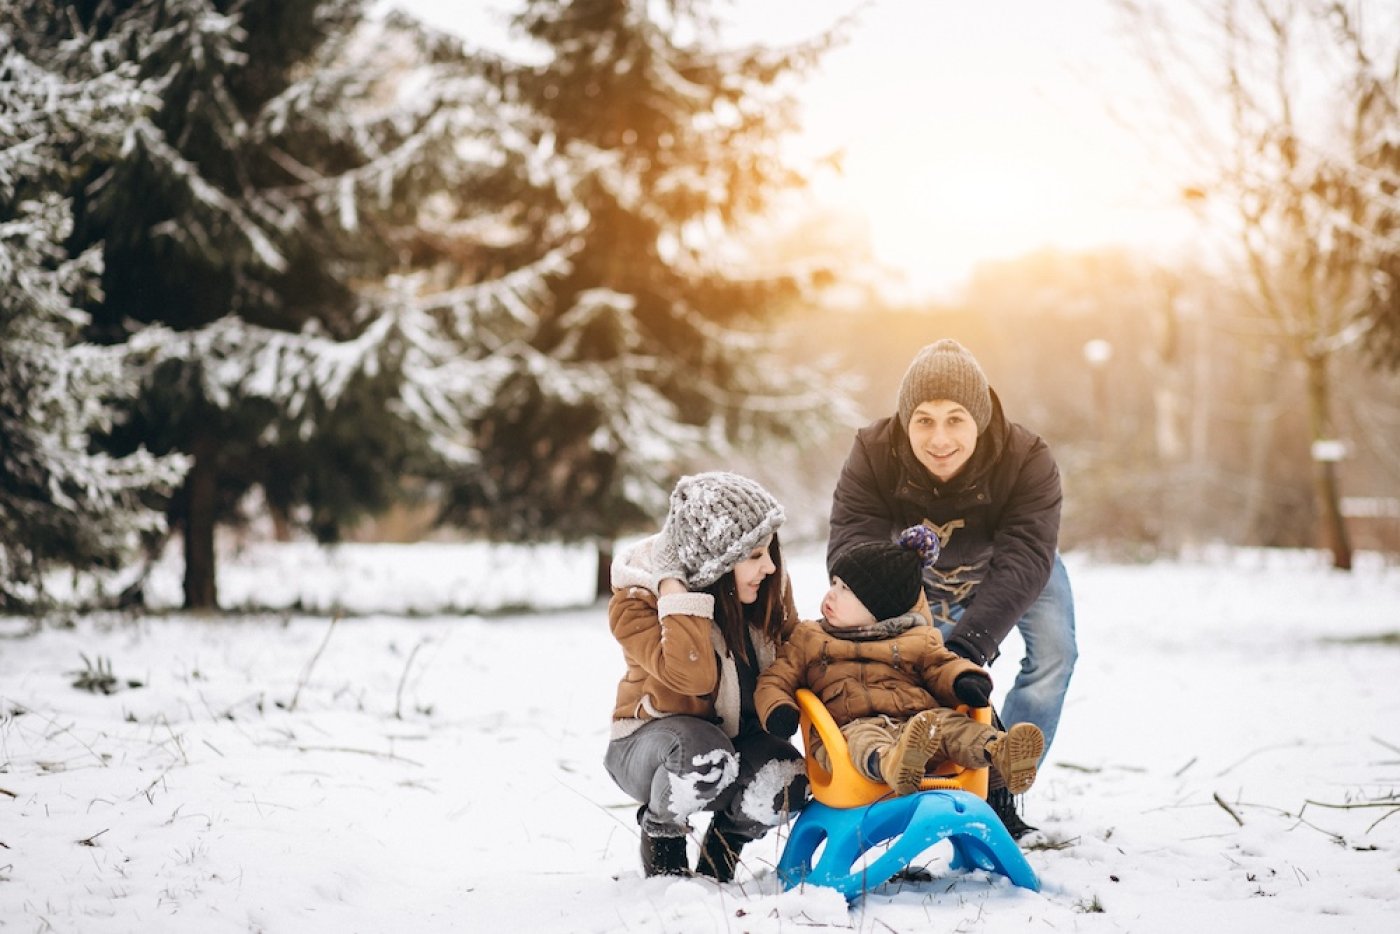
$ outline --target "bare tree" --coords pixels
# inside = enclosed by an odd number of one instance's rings
[[[1182,5],[1121,0],[1117,4],[1170,102],[1165,119],[1196,162],[1203,179],[1184,192],[1216,229],[1228,233],[1242,291],[1256,313],[1267,319],[1286,354],[1301,365],[1314,467],[1314,488],[1326,543],[1336,568],[1350,569],[1353,552],[1341,511],[1339,461],[1345,448],[1338,439],[1336,370],[1379,334],[1377,323],[1393,293],[1381,272],[1395,269],[1400,255],[1396,102],[1400,79],[1400,18],[1377,3],[1306,0],[1200,0],[1184,17]]]

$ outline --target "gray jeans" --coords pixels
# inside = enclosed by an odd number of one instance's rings
[[[736,834],[754,839],[782,823],[807,801],[808,787],[803,758],[790,742],[761,731],[740,734],[731,741],[717,725],[696,717],[677,715],[650,721],[628,736],[610,741],[604,761],[607,771],[620,788],[645,806],[639,821],[650,836],[685,836],[689,830],[689,816],[700,811],[714,812]]]

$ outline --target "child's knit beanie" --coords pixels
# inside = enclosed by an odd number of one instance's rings
[[[730,472],[708,472],[683,477],[671,493],[669,513],[662,530],[663,538],[668,537],[691,588],[704,588],[720,578],[748,556],[752,549],[778,529],[786,519],[783,508],[764,488],[751,479]]]
[[[909,613],[917,603],[922,587],[922,571],[934,563],[940,550],[937,534],[925,525],[911,527],[902,532],[897,542],[863,542],[849,547],[841,552],[833,562],[830,569],[832,575],[841,579],[878,622]]]
[[[902,379],[897,396],[897,411],[901,427],[907,430],[915,408],[923,402],[940,399],[955,402],[964,407],[972,417],[980,435],[989,425],[992,415],[992,405],[988,381],[977,360],[955,339],[943,339],[922,348],[911,363]]]

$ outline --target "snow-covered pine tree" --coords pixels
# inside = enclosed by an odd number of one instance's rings
[[[548,154],[549,186],[519,185],[525,169],[498,179],[500,203],[516,202],[519,222],[538,227],[529,244],[563,236],[571,246],[571,273],[552,282],[550,300],[526,341],[510,349],[519,364],[502,386],[495,406],[476,423],[482,461],[453,488],[446,514],[449,521],[502,538],[596,540],[606,548],[618,533],[655,523],[677,473],[700,460],[763,441],[811,442],[835,426],[845,400],[828,374],[782,362],[772,336],[775,317],[801,303],[812,276],[756,269],[736,247],[736,235],[780,194],[802,181],[779,157],[780,138],[793,127],[792,82],[827,49],[831,35],[789,50],[726,47],[705,2],[626,0],[527,0],[513,25],[542,48],[541,64],[499,62],[505,98],[533,115],[524,128]]]
[[[565,268],[559,253],[536,254],[532,261],[425,303],[414,249],[423,212],[446,210],[445,224],[457,218],[452,192],[468,184],[479,163],[493,163],[491,141],[501,136],[496,115],[472,104],[484,82],[436,50],[407,20],[369,23],[359,0],[104,0],[7,8],[0,22],[35,59],[56,48],[79,49],[95,76],[127,70],[157,105],[127,126],[120,152],[76,182],[74,250],[103,245],[103,298],[91,303],[93,337],[124,346],[143,362],[147,374],[127,422],[111,433],[111,450],[185,451],[193,462],[171,512],[184,537],[186,606],[216,607],[214,529],[256,485],[283,511],[307,505],[318,534],[327,539],[358,511],[382,505],[406,472],[470,464],[469,420],[489,401],[505,370],[489,351],[509,340],[546,277]]]
[[[72,229],[71,204],[64,194],[84,164],[113,155],[127,126],[141,114],[143,102],[130,75],[116,71],[89,82],[73,83],[31,61],[12,47],[0,29],[0,610],[36,609],[44,604],[44,573],[58,565],[82,569],[114,566],[132,558],[143,534],[157,533],[165,526],[159,498],[179,483],[184,464],[179,456],[155,457],[141,447],[119,458],[92,450],[91,433],[109,429],[117,417],[114,402],[131,397],[137,388],[136,372],[125,364],[121,350],[77,342],[88,315],[79,307],[97,293],[102,260],[96,247],[72,256],[65,246]]]

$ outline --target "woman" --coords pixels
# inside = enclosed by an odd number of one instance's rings
[[[753,695],[758,675],[770,664],[797,621],[790,583],[783,570],[776,531],[785,519],[781,506],[756,482],[731,473],[715,472],[683,477],[671,495],[670,510],[661,531],[620,554],[612,568],[611,630],[622,646],[627,670],[619,684],[605,766],[617,785],[638,801],[643,871],[647,876],[688,874],[686,847],[690,815],[707,810],[715,815],[701,844],[697,871],[725,882],[732,880],[741,846],[782,822],[806,800],[807,784],[802,757],[787,739],[764,732],[755,713]]]

